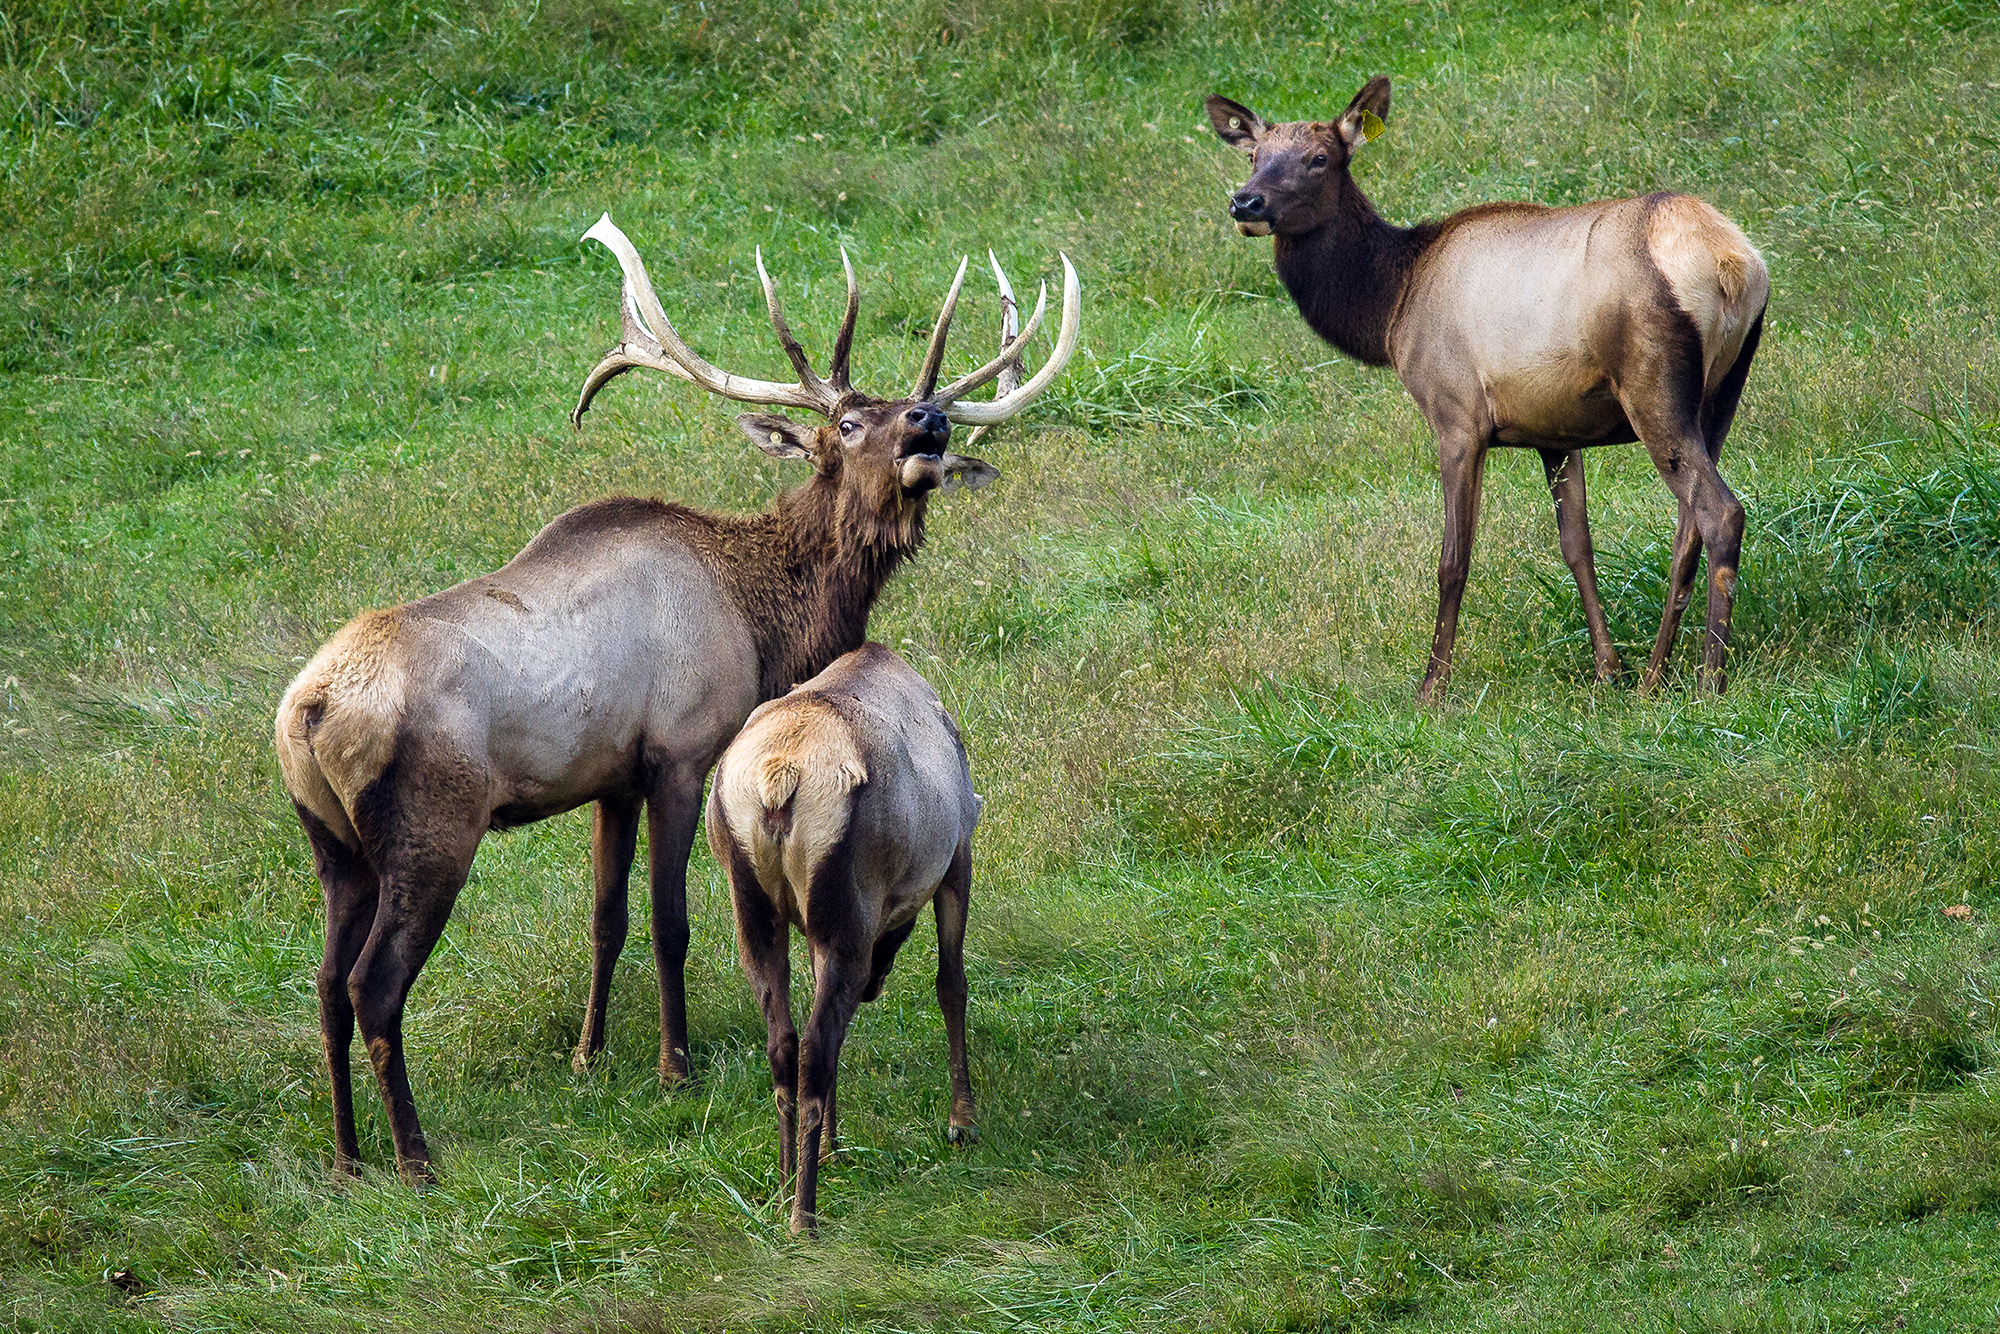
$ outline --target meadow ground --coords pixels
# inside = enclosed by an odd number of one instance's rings
[[[0,1322],[13,1329],[914,1329],[1953,1330],[2000,1327],[2000,894],[1999,23],[1979,3],[1587,4],[963,0],[670,5],[653,0],[25,0],[0,14],[0,1277]],[[750,260],[762,245],[809,344],[825,355],[845,243],[865,287],[857,379],[892,386],[911,373],[956,256],[995,246],[1021,282],[1072,254],[1086,282],[1086,338],[1066,382],[979,448],[1006,476],[934,506],[930,545],[875,618],[958,711],[986,798],[970,932],[971,1042],[984,1136],[965,1153],[946,1145],[943,1045],[922,931],[843,1057],[843,1153],[823,1180],[824,1241],[785,1237],[761,1023],[734,961],[726,896],[705,850],[691,867],[693,1087],[659,1090],[651,961],[636,932],[614,991],[609,1055],[586,1077],[568,1067],[586,988],[586,814],[491,838],[412,1002],[409,1049],[443,1184],[420,1195],[394,1181],[379,1106],[363,1082],[365,1178],[335,1181],[313,999],[319,896],[267,739],[275,698],[304,656],[349,615],[491,569],[565,506],[616,491],[751,508],[790,476],[746,447],[725,407],[657,378],[618,381],[576,436],[563,418],[583,373],[617,336],[615,266],[576,238],[607,207],[639,243],[683,332],[723,364],[777,374]],[[1670,691],[1597,686],[1534,456],[1495,458],[1450,699],[1431,712],[1411,700],[1430,626],[1438,508],[1431,442],[1398,384],[1319,345],[1219,205],[1241,169],[1200,121],[1200,96],[1220,90],[1281,118],[1333,113],[1374,72],[1395,77],[1395,113],[1357,175],[1395,221],[1501,196],[1560,202],[1671,187],[1700,193],[1743,222],[1772,268],[1772,319],[1723,468],[1750,506],[1733,682],[1721,700],[1690,694],[1691,628]],[[1655,625],[1672,506],[1640,449],[1588,459],[1603,578],[1630,669]],[[995,307],[975,274],[967,326],[983,348]]]

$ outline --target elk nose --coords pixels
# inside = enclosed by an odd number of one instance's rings
[[[949,437],[950,423],[944,413],[935,406],[927,403],[913,405],[906,413],[906,419],[919,435],[933,438],[934,442],[940,445]]]
[[[1266,197],[1261,193],[1254,193],[1246,189],[1236,192],[1232,197],[1229,210],[1232,218],[1238,221],[1255,221],[1263,219],[1266,209]]]

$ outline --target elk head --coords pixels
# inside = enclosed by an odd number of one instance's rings
[[[982,367],[939,388],[937,384],[950,325],[968,264],[962,260],[938,319],[920,372],[909,394],[881,400],[854,389],[849,382],[849,359],[859,302],[854,270],[841,250],[848,288],[845,313],[825,379],[816,374],[785,320],[775,286],[758,252],[757,267],[776,334],[798,377],[795,384],[748,379],[717,369],[686,346],[662,310],[636,249],[607,214],[584,235],[610,248],[623,268],[623,338],[588,375],[571,418],[577,425],[602,385],[635,366],[662,371],[739,402],[802,409],[824,416],[825,424],[804,424],[768,413],[745,413],[737,422],[754,443],[772,458],[809,460],[818,476],[838,486],[848,512],[900,517],[933,490],[981,486],[1000,474],[985,461],[948,451],[952,422],[984,427],[1007,420],[1025,408],[1060,373],[1073,353],[1080,328],[1080,288],[1076,272],[1065,254],[1063,307],[1056,347],[1047,361],[1026,383],[1017,383],[1021,356],[1046,314],[1046,283],[1028,325],[1018,331],[1011,288],[996,259],[991,262],[1004,299],[1000,354]],[[965,395],[993,380],[1000,381],[993,401],[965,402]]]
[[[1229,212],[1243,235],[1295,235],[1318,230],[1333,219],[1343,184],[1348,181],[1352,154],[1381,131],[1390,107],[1390,79],[1379,75],[1362,87],[1338,121],[1269,124],[1247,107],[1216,94],[1204,102],[1214,131],[1225,143],[1251,154],[1253,169],[1249,181],[1231,197]]]

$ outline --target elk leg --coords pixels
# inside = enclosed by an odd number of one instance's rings
[[[1683,504],[1678,507],[1678,519],[1673,543],[1661,624],[1647,670],[1639,686],[1639,694],[1650,694],[1660,686],[1691,593],[1695,572],[1702,550],[1702,543],[1691,509]]]
[[[1436,626],[1427,671],[1416,693],[1420,702],[1435,702],[1448,679],[1462,598],[1468,576],[1474,533],[1477,521],[1486,450],[1484,441],[1467,432],[1440,432],[1440,475],[1444,525],[1438,574],[1439,592]]]
[[[369,935],[376,911],[380,891],[376,876],[359,851],[348,847],[321,821],[301,806],[298,813],[313,851],[316,870],[324,891],[326,926],[323,959],[316,976],[323,1045],[332,1094],[336,1148],[335,1171],[353,1174],[359,1169],[359,1147],[353,1108],[350,1059],[355,1016],[346,980]]]
[[[749,858],[731,837],[725,869],[730,885],[741,968],[755,991],[767,1026],[767,1052],[779,1122],[781,1180],[789,1187],[796,1172],[796,1099],[798,1084],[799,1038],[791,1015],[789,927],[757,880]]]
[[[939,964],[935,990],[947,1033],[952,1097],[947,1136],[951,1144],[970,1144],[977,1136],[976,1112],[968,1065],[965,1033],[966,983],[963,961],[963,943],[967,921],[971,880],[970,842],[962,844],[932,900],[938,935]]]
[[[1661,476],[1689,516],[1701,544],[1707,548],[1709,570],[1707,624],[1704,651],[1704,678],[1718,694],[1726,688],[1725,664],[1732,606],[1745,521],[1744,507],[1722,479],[1698,426],[1698,408],[1648,410],[1626,401],[1627,416],[1649,451]],[[1690,579],[1693,554],[1688,554]]]
[[[1606,621],[1594,570],[1594,553],[1588,522],[1582,451],[1539,450],[1553,498],[1561,552],[1577,584],[1593,650],[1597,682],[1604,683],[1618,675],[1621,664]]]
[[[689,939],[686,904],[686,869],[700,815],[703,770],[690,773],[686,766],[664,761],[656,766],[647,799],[651,885],[651,933],[660,990],[661,1021],[660,1078],[663,1084],[673,1085],[688,1079],[689,1068],[684,971]]]
[[[629,931],[628,891],[630,870],[636,847],[640,802],[634,798],[607,798],[596,803],[593,819],[592,850],[594,897],[591,928],[593,959],[591,985],[582,1032],[572,1059],[573,1070],[581,1075],[605,1044],[608,1000],[615,966]]]
[[[835,1091],[839,1053],[870,971],[867,951],[840,947],[825,948],[814,942],[815,998],[799,1051],[798,1184],[791,1221],[791,1231],[817,1234],[816,1198],[822,1136]]]
[[[429,1151],[419,1123],[405,1063],[402,1020],[409,991],[442,932],[472,859],[467,855],[454,872],[428,868],[390,868],[382,874],[382,891],[371,932],[347,980],[355,1017],[372,1061],[390,1123],[400,1169],[406,1178],[419,1183],[435,1182]]]

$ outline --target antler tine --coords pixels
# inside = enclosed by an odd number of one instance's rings
[[[760,246],[755,251],[757,269],[766,299],[769,314],[782,346],[799,377],[800,384],[809,389],[823,389],[825,384],[811,369],[806,353],[791,332],[783,314],[775,283],[768,273],[762,259]]]
[[[1041,287],[1037,306],[1025,330],[1008,339],[1008,323],[1017,316],[1018,307],[1010,285],[1001,273],[1003,309],[1003,340],[999,355],[984,366],[957,380],[934,394],[931,401],[941,406],[947,405],[991,380],[999,378],[1001,383],[996,387],[996,400],[1018,388],[1018,371],[1024,349],[1040,328],[1046,309],[1047,290],[1045,282]]]
[[[1002,312],[1000,338],[1001,356],[1004,360],[995,378],[995,398],[1003,397],[1017,388],[1020,380],[1020,362],[1018,353],[1006,360],[1010,344],[1019,334],[1019,304],[1012,287],[993,250],[989,247],[989,260],[1000,296]],[[970,449],[992,427],[982,424],[975,426],[966,439],[965,448]],[[1046,303],[1046,284],[1043,284],[1037,315]]]
[[[840,249],[847,286],[847,301],[842,324],[835,344],[827,380],[838,393],[844,394],[852,390],[849,378],[849,356],[852,345],[859,305],[858,287],[852,265],[843,245]]]
[[[1012,391],[988,403],[939,401],[939,405],[950,420],[968,425],[992,425],[1006,420],[1019,413],[1063,370],[1074,351],[1080,330],[1080,282],[1068,255],[1061,254],[1064,276],[1062,319],[1056,345],[1049,358],[1035,375]]]
[[[950,326],[970,258],[962,257],[956,275],[944,302],[930,341],[922,369],[909,397],[922,403],[931,399],[941,365]]]
[[[1004,356],[1008,345],[1019,333],[1019,304],[1012,287],[993,250],[989,247],[989,259],[1001,298],[1002,305],[1001,348]],[[1019,386],[1021,363],[1018,354],[1003,365],[995,381],[995,397],[1003,397]],[[1047,284],[1043,284],[1041,297],[1038,301],[1037,318],[1045,306]]]
[[[677,334],[660,305],[635,247],[606,213],[583,237],[597,241],[611,251],[620,263],[624,279],[622,312],[625,341],[609,352],[587,378],[573,419],[579,421],[594,394],[610,379],[635,366],[658,370],[684,378],[718,395],[740,402],[798,408],[825,413],[831,411],[832,395],[816,378],[792,385],[737,376],[717,368],[692,351]]]
[[[628,370],[640,367],[659,370],[693,382],[693,376],[683,367],[663,355],[657,341],[646,327],[638,311],[632,289],[628,284],[623,290],[621,304],[622,339],[620,343],[610,351],[588,375],[571,416],[573,426],[580,431],[582,418],[599,390],[612,379]]]

